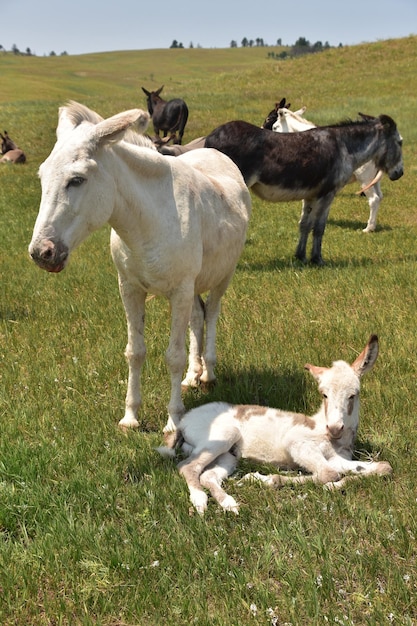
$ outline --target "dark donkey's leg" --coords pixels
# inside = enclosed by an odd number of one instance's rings
[[[313,229],[313,243],[311,257],[311,262],[318,265],[324,265],[321,249],[322,249],[322,240],[328,217],[330,209],[330,207],[335,195],[333,192],[321,198],[317,202],[317,207],[315,212],[315,219]]]
[[[335,194],[331,193],[323,197],[309,201],[304,200],[303,203],[301,217],[299,223],[299,240],[296,252],[296,257],[305,263],[307,261],[306,250],[307,242],[309,233],[313,230],[313,242],[311,258],[311,262],[318,265],[324,264],[321,253],[322,240],[331,203]]]
[[[305,263],[307,262],[306,249],[307,244],[308,236],[313,227],[314,223],[313,212],[313,204],[303,199],[302,206],[302,211],[299,223],[299,239],[295,254],[296,258]]]

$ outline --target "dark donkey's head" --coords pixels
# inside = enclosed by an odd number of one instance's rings
[[[2,140],[2,144],[1,149],[2,154],[5,154],[9,151],[18,149],[18,147],[12,140],[9,136],[7,131],[5,129],[4,134],[4,135],[0,133],[0,136]]]
[[[149,114],[152,116],[154,112],[155,107],[159,104],[166,104],[166,101],[161,98],[160,94],[163,89],[164,85],[162,85],[158,90],[150,92],[143,87],[141,88],[147,97],[147,105]]]
[[[374,123],[381,136],[381,147],[375,157],[374,161],[377,168],[387,173],[391,181],[397,180],[403,176],[404,171],[402,153],[402,145],[403,141],[396,124],[390,116],[383,114],[376,118],[375,117],[359,113],[360,117],[366,122]]]

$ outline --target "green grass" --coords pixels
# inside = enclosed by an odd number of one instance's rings
[[[415,424],[416,390],[416,166],[415,94],[417,87],[416,37],[330,51],[291,61],[267,60],[265,50],[165,50],[47,58],[0,56],[2,87],[0,94],[1,124],[29,155],[27,165],[0,167],[0,418],[0,624],[142,626],[197,624],[204,626],[342,624],[347,625],[416,624],[417,569],[415,472],[417,437]],[[267,404],[312,413],[320,402],[315,384],[302,369],[306,361],[325,366],[338,357],[353,361],[373,331],[380,336],[380,358],[363,382],[358,454],[387,460],[394,466],[393,478],[356,480],[343,492],[328,492],[316,484],[275,490],[230,480],[226,488],[242,503],[239,517],[222,513],[212,501],[204,520],[191,512],[186,486],[172,464],[157,455],[170,390],[164,361],[169,329],[167,302],[156,298],[147,304],[147,359],[143,374],[143,403],[140,432],[120,433],[116,424],[123,414],[127,369],[123,355],[126,338],[125,319],[108,247],[109,228],[97,232],[76,250],[66,271],[56,276],[39,271],[26,254],[41,197],[37,169],[54,144],[58,105],[75,98],[106,115],[146,103],[141,89],[165,85],[164,95],[184,97],[191,107],[185,139],[189,141],[229,119],[243,118],[260,125],[276,100],[285,95],[295,108],[308,105],[307,117],[318,123],[356,116],[356,112],[393,115],[404,138],[405,175],[398,183],[382,182],[384,194],[376,234],[362,234],[369,213],[366,199],[355,196],[356,185],[346,187],[333,204],[323,243],[325,268],[302,267],[293,260],[300,207],[298,203],[272,205],[255,198],[248,239],[219,319],[217,385],[209,393],[189,392],[184,398],[187,408],[216,399]],[[237,476],[249,470],[244,462]]]

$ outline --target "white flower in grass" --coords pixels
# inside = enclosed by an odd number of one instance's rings
[[[250,610],[253,616],[256,616],[257,614],[258,609],[257,608],[256,604],[252,603],[250,606]]]

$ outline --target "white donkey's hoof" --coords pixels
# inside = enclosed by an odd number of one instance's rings
[[[131,417],[126,416],[120,420],[118,424],[119,428],[123,431],[126,432],[129,430],[133,429],[137,429],[139,428],[139,424],[138,420],[132,417]]]
[[[163,429],[163,433],[167,433],[174,432],[177,430],[177,426],[175,422],[171,416],[169,416],[166,424],[164,428]]]

